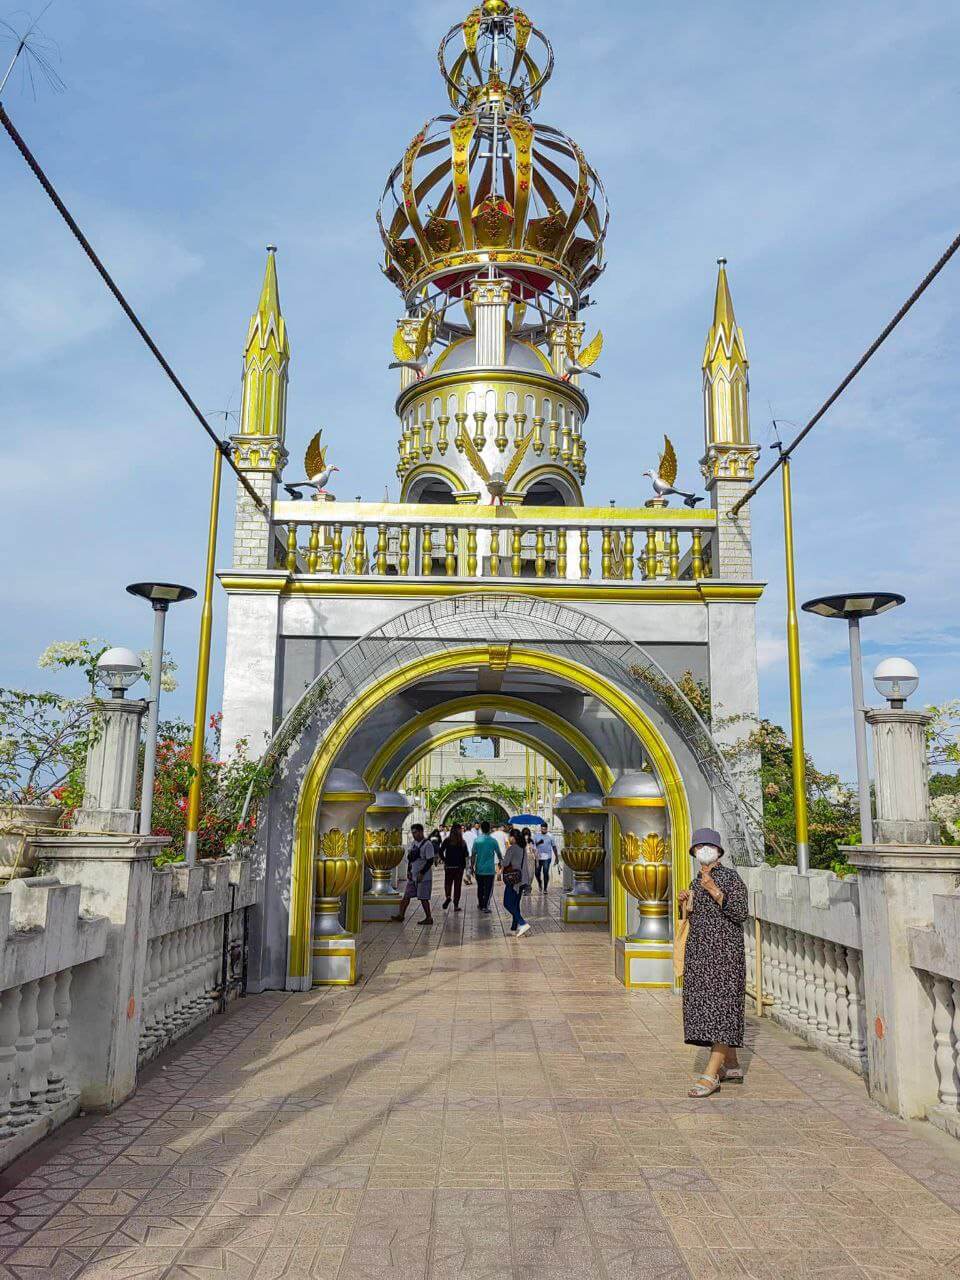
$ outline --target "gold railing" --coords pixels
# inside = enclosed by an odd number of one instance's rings
[[[552,507],[289,502],[274,503],[274,522],[281,549],[276,566],[292,573],[322,576],[489,579],[534,578],[567,581],[689,581],[712,576],[714,511],[659,508],[560,508]]]

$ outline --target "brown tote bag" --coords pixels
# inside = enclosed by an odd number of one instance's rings
[[[673,948],[673,958],[674,974],[677,979],[682,978],[684,972],[685,954],[689,925],[688,915],[684,911],[676,927]]]

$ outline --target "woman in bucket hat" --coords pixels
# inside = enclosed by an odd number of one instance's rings
[[[747,888],[735,869],[721,863],[724,851],[719,833],[707,827],[693,832],[690,851],[700,870],[689,889],[678,894],[679,904],[689,920],[683,967],[683,1018],[685,1043],[711,1048],[707,1065],[688,1093],[691,1098],[706,1098],[719,1091],[722,1082],[742,1083],[744,1078],[735,1050],[743,1045],[745,1013],[745,952],[742,926],[748,915]]]

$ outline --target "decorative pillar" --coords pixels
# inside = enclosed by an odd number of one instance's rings
[[[318,814],[315,866],[315,892],[312,943],[313,986],[353,985],[357,978],[358,938],[341,922],[341,899],[359,878],[362,868],[360,859],[351,855],[350,835],[375,798],[358,774],[346,769],[333,769],[327,777]]]
[[[594,888],[594,875],[604,864],[606,816],[603,797],[594,793],[578,792],[566,796],[555,805],[555,815],[560,819],[564,833],[563,859],[574,874],[573,888],[564,895],[562,916],[564,923],[607,923],[609,914],[608,899]]]
[[[850,863],[858,869],[869,1094],[884,1107],[904,1118],[923,1117],[938,1101],[938,1084],[933,1054],[923,1051],[930,1035],[931,1007],[918,970],[911,965],[910,940],[919,927],[933,922],[935,895],[953,896],[960,873],[960,851],[931,843],[923,713],[895,709],[869,710],[866,717],[874,729],[875,771],[878,818],[874,825],[876,843],[845,850]]]
[[[616,974],[626,988],[673,988],[670,862],[666,823],[666,803],[657,779],[652,773],[631,770],[620,778],[605,799],[605,808],[616,818],[623,836],[621,856],[615,869],[620,884],[637,903],[636,928],[615,940]]]
[[[392,885],[392,874],[403,858],[403,824],[413,807],[407,796],[400,792],[378,791],[366,814],[366,828],[364,838],[364,859],[372,874],[373,884],[363,898],[363,921],[385,920],[398,913],[401,896]]]
[[[91,738],[87,749],[83,805],[76,813],[73,824],[76,828],[123,833],[136,832],[139,819],[136,790],[141,722],[147,703],[118,697],[104,700],[92,699],[85,704],[93,720]]]

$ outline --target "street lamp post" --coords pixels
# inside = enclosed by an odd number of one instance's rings
[[[873,844],[873,824],[868,765],[860,631],[860,618],[875,616],[904,603],[905,597],[897,593],[881,592],[861,592],[820,597],[806,602],[801,606],[804,611],[828,618],[845,619],[848,625],[860,818],[862,844],[869,845]]]
[[[127,586],[128,593],[147,600],[154,610],[154,625],[149,706],[145,745],[139,829],[141,835],[151,835],[156,757],[166,614],[170,604],[195,598],[196,591],[186,586],[166,583],[135,583]]]

